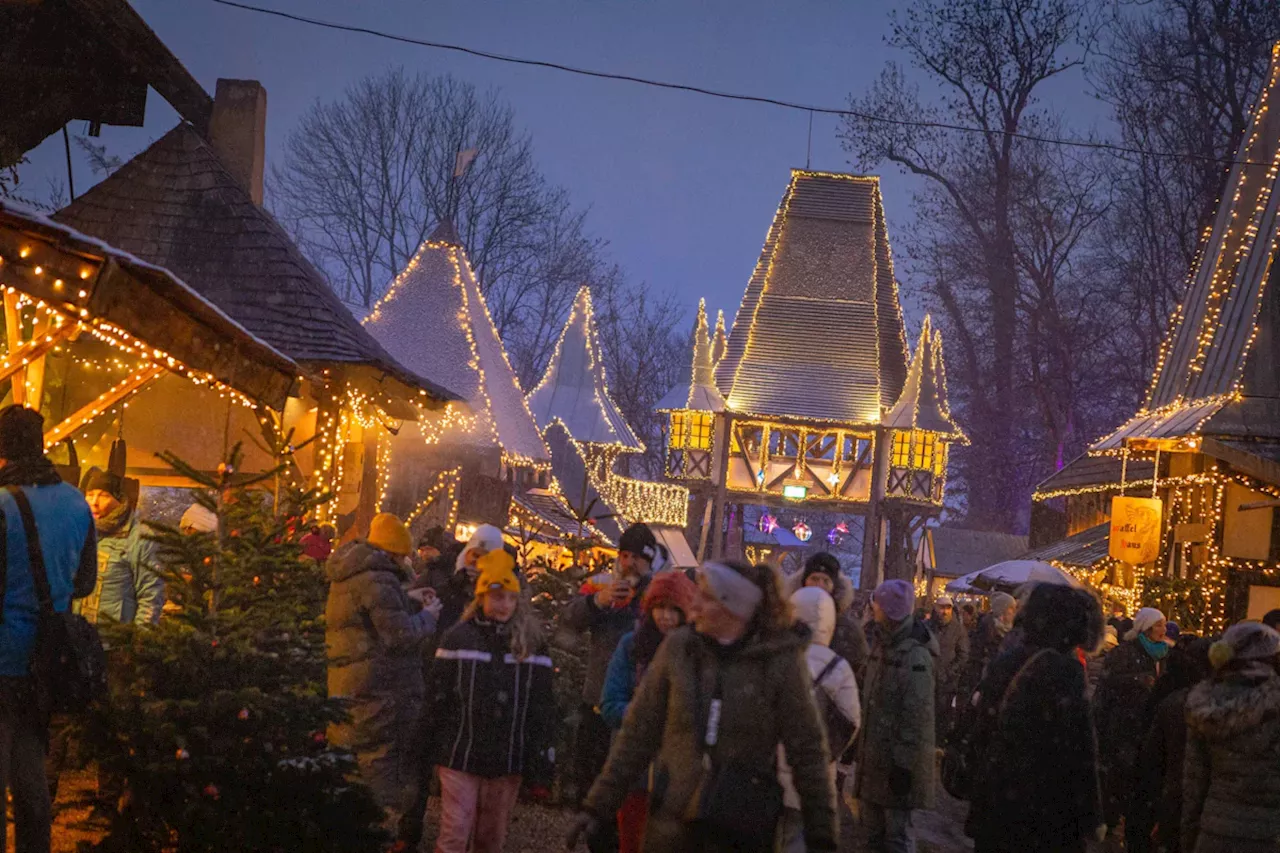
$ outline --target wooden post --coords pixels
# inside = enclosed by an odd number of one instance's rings
[[[60,342],[75,335],[76,323],[68,322],[38,339],[19,344],[16,349],[11,349],[0,361],[0,383],[26,369],[30,362],[36,361]]]
[[[727,474],[732,438],[732,416],[726,411],[720,416],[723,427],[722,441],[717,449],[718,453],[716,469],[718,476],[711,520],[711,528],[710,532],[712,545],[711,554],[713,561],[722,559],[724,551],[724,539],[721,529],[724,525],[724,514],[727,497]]]
[[[881,527],[882,507],[885,499],[889,451],[890,432],[883,427],[875,428],[869,502],[864,522],[864,538],[862,564],[859,586],[862,590],[874,589],[883,578],[884,556]]]
[[[21,327],[21,315],[17,307],[19,296],[16,292],[6,292],[4,296],[4,313],[7,349],[8,353],[16,353],[22,344]],[[15,405],[24,405],[26,400],[26,363],[12,373],[12,398]]]

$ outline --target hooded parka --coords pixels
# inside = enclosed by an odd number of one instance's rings
[[[768,636],[751,635],[726,648],[686,626],[673,631],[662,644],[639,685],[605,767],[584,802],[585,809],[607,821],[613,817],[637,777],[653,762],[653,781],[643,849],[649,853],[700,853],[704,849],[695,827],[684,818],[703,775],[703,755],[699,707],[712,693],[719,673],[722,705],[713,757],[718,766],[732,765],[751,775],[769,777],[776,772],[777,744],[783,744],[793,769],[794,784],[800,798],[806,844],[811,851],[835,851],[837,838],[834,789],[829,774],[825,734],[812,695],[804,655],[808,633],[803,627]]]
[[[858,761],[855,780],[855,797],[887,809],[932,808],[935,796],[934,661],[938,653],[938,642],[922,621],[908,616],[873,647],[861,695],[863,724],[858,739]]]
[[[363,778],[383,806],[395,815],[406,807],[418,778],[414,762],[417,756],[415,740],[423,703],[424,687],[420,655],[422,643],[435,628],[435,617],[427,610],[416,611],[402,589],[403,574],[389,553],[357,540],[333,552],[325,566],[330,585],[325,614],[329,696],[345,699],[351,717],[345,722],[329,726],[329,741],[354,752]]]
[[[1188,731],[1183,780],[1182,853],[1273,853],[1280,848],[1280,676],[1273,671],[1253,678],[1240,675],[1204,682],[1191,690],[1185,703]]]
[[[840,573],[834,580],[835,587],[832,597],[836,605],[837,617],[832,637],[828,645],[833,652],[846,660],[859,680],[864,677],[870,652],[866,633],[852,608],[855,598],[854,588],[849,578]],[[788,598],[804,586],[804,571],[798,571],[784,579],[784,591]]]

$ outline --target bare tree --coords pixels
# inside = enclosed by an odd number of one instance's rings
[[[1103,55],[1094,70],[1100,95],[1113,106],[1122,141],[1143,151],[1182,153],[1186,157],[1137,156],[1113,162],[1118,191],[1105,243],[1117,288],[1115,297],[1128,326],[1130,375],[1124,379],[1138,395],[1146,388],[1169,315],[1182,296],[1183,284],[1228,173],[1225,161],[1234,156],[1267,70],[1272,45],[1280,38],[1280,5],[1272,0],[1160,0],[1138,3],[1125,0],[1118,2]]]
[[[892,13],[889,43],[903,52],[939,93],[927,103],[899,65],[891,63],[865,96],[850,103],[860,115],[901,116],[980,128],[984,133],[963,135],[933,127],[894,125],[850,115],[841,132],[845,147],[864,170],[886,162],[927,180],[918,202],[922,220],[950,224],[954,231],[937,252],[922,246],[922,256],[941,269],[926,288],[963,355],[951,377],[962,388],[963,415],[971,425],[972,446],[957,459],[968,493],[968,519],[975,526],[1011,530],[1024,495],[1008,486],[1028,476],[1018,469],[1018,346],[1021,275],[1015,225],[1020,160],[1024,146],[1014,134],[1038,131],[1048,119],[1034,107],[1037,93],[1046,82],[1082,66],[1094,39],[1083,0],[914,0],[902,14]]]
[[[337,101],[315,104],[286,139],[283,164],[273,169],[269,188],[273,207],[303,249],[326,274],[339,294],[352,305],[370,308],[440,220],[452,220],[473,264],[500,333],[506,339],[518,375],[526,385],[545,363],[555,339],[546,321],[563,315],[580,283],[598,267],[601,244],[586,235],[583,212],[574,209],[563,191],[549,185],[535,165],[529,135],[517,129],[511,109],[492,92],[483,93],[449,76],[410,75],[398,68],[356,83]],[[459,152],[474,149],[477,156],[464,175],[454,175]]]

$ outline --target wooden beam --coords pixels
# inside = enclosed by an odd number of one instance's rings
[[[42,358],[46,353],[62,341],[73,336],[77,326],[76,322],[67,321],[62,325],[38,339],[21,343],[13,350],[6,354],[0,362],[0,383],[26,369],[30,363]]]
[[[123,400],[140,390],[165,373],[164,369],[156,365],[148,365],[111,388],[45,433],[44,439],[46,450],[74,433]]]

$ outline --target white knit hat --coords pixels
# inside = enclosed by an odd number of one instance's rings
[[[1156,608],[1144,607],[1135,614],[1133,628],[1125,634],[1124,639],[1130,641],[1136,639],[1138,635],[1143,634],[1159,622],[1167,620],[1164,614]]]

